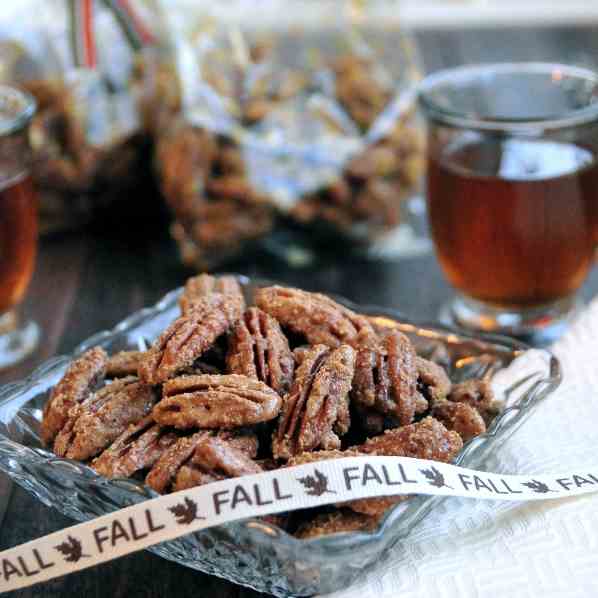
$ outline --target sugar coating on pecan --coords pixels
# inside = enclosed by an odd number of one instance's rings
[[[477,409],[488,427],[500,410],[500,403],[496,398],[489,381],[484,379],[472,379],[457,384],[453,386],[451,391],[447,398],[452,402],[468,404]]]
[[[179,305],[183,314],[187,313],[192,306],[197,300],[214,293],[220,293],[224,295],[231,295],[237,298],[244,308],[245,302],[241,287],[237,279],[233,276],[223,276],[217,277],[207,274],[202,274],[188,279],[186,283],[182,294],[179,299]]]
[[[157,398],[154,389],[140,382],[136,378],[130,377],[117,380],[107,385],[92,395],[82,403],[74,406],[69,412],[69,419],[54,441],[54,452],[60,456],[83,461],[97,455],[115,440],[132,424],[136,423],[149,413]]]
[[[242,451],[236,448],[229,442],[218,437],[208,437],[198,444],[189,462],[181,467],[178,473],[173,486],[174,491],[180,490],[216,480],[259,473],[263,471],[261,467],[251,459]]]
[[[293,378],[294,366],[294,359],[289,347],[288,341],[276,320],[258,308],[252,307],[247,310],[234,329],[229,340],[229,350],[226,358],[227,370],[233,374],[239,374],[262,381],[280,394],[284,394],[288,390]]]
[[[109,478],[124,478],[132,476],[136,472],[151,467],[165,451],[178,440],[178,436],[173,432],[155,423],[151,415],[144,418],[137,424],[133,424],[93,461],[91,465],[99,474]]]
[[[385,496],[381,497],[377,497],[354,500],[346,503],[339,503],[338,506],[344,506],[355,512],[377,518],[381,517],[388,509],[399,503],[409,499],[409,496]]]
[[[182,437],[163,453],[146,476],[145,483],[156,491],[160,493],[167,491],[175,478],[181,466],[190,459],[198,444],[203,440],[210,436],[210,431],[200,431],[190,436]]]
[[[147,351],[139,367],[139,378],[149,384],[159,384],[174,376],[178,371],[193,364],[200,356],[212,346],[216,339],[229,330],[243,314],[243,305],[238,297],[217,293],[213,293],[194,302],[188,312],[174,321],[156,341],[151,349]]]
[[[274,317],[284,326],[296,333],[303,335],[310,344],[323,344],[334,349],[344,343],[355,347],[366,346],[374,346],[377,341],[376,335],[368,319],[337,303],[325,295],[303,291],[298,289],[275,286],[258,289],[255,299],[257,306]]]
[[[105,375],[108,356],[100,346],[91,349],[70,364],[63,377],[52,390],[49,401],[45,405],[41,430],[41,435],[44,443],[50,444],[67,422],[69,410],[74,406],[84,401],[102,381]]]
[[[182,429],[195,428],[233,428],[250,425],[271,420],[278,415],[282,402],[280,395],[263,383],[244,376],[231,374],[229,375],[211,375],[185,376],[167,381],[163,387],[163,400],[153,409],[153,417],[158,423]]]
[[[309,521],[302,523],[294,534],[297,538],[305,540],[331,534],[361,531],[372,531],[376,529],[379,521],[377,517],[372,517],[347,510],[340,510],[330,513],[324,513],[317,515]]]
[[[365,349],[358,351],[355,370],[355,375],[351,397],[352,401],[365,407],[372,407],[381,413],[397,415],[400,425],[406,425],[412,423],[417,407],[417,397],[416,388],[417,380],[416,353],[409,339],[399,331],[391,331],[380,341],[380,345],[374,349]]]
[[[417,388],[424,398],[428,400],[432,404],[436,401],[445,399],[451,391],[452,384],[446,372],[443,367],[433,362],[417,356],[416,361],[418,377]]]
[[[121,351],[109,357],[106,368],[106,376],[109,378],[116,378],[137,375],[139,365],[144,355],[144,351]]]
[[[345,434],[349,427],[348,394],[350,390],[354,374],[356,352],[350,346],[344,345],[332,350],[324,345],[315,345],[297,369],[294,382],[284,401],[282,414],[272,442],[272,450],[275,458],[287,459],[296,454],[317,449],[335,449],[340,447],[339,435]]]
[[[443,423],[448,430],[452,430],[458,433],[464,442],[485,432],[486,426],[484,420],[476,408],[467,403],[463,402],[439,401],[434,406],[431,413],[433,417]]]
[[[399,428],[387,431],[383,434],[369,439],[364,443],[352,449],[363,453],[375,455],[403,456],[447,462],[451,461],[463,447],[463,443],[458,433],[447,430],[443,424],[431,417],[426,417],[422,421]]]
[[[357,450],[333,450],[321,450],[299,453],[289,458],[286,464],[287,467],[312,463],[329,460],[352,457],[364,456],[364,453],[362,453]]]

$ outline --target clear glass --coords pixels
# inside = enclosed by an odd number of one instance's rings
[[[320,0],[265,0],[257,13],[253,1],[237,0],[225,3],[199,2],[180,13],[168,11],[168,27],[172,40],[170,53],[145,53],[143,67],[143,113],[157,135],[156,167],[164,197],[175,218],[173,233],[184,261],[200,269],[211,268],[257,245],[284,257],[292,265],[304,264],[324,254],[338,258],[350,250],[379,257],[405,256],[430,251],[419,194],[424,162],[424,135],[416,110],[415,87],[421,77],[415,43],[401,25],[398,0]]]
[[[474,329],[512,334],[536,345],[550,342],[561,334],[577,307],[576,294],[591,267],[598,233],[598,166],[596,155],[598,140],[598,77],[589,70],[555,64],[535,63],[508,63],[463,67],[433,74],[421,83],[420,104],[428,121],[427,196],[431,232],[445,277],[459,293],[442,314],[453,322]]]
[[[13,88],[0,85],[0,368],[8,367],[22,360],[37,347],[40,331],[34,322],[24,322],[19,319],[18,309],[29,284],[35,263],[38,219],[37,210],[37,197],[30,176],[29,165],[30,159],[28,139],[28,127],[35,110],[35,102],[31,96]]]
[[[364,573],[384,564],[392,547],[399,542],[407,544],[409,531],[440,503],[440,499],[418,496],[398,505],[388,513],[377,530],[370,533],[345,533],[309,540],[298,540],[271,524],[256,520],[247,520],[211,529],[151,548],[152,552],[172,561],[278,596],[306,596],[334,591],[352,584]],[[77,347],[73,355],[52,359],[36,370],[28,379],[4,387],[0,392],[0,469],[46,504],[81,522],[156,495],[152,490],[136,481],[104,479],[83,464],[58,458],[43,448],[39,436],[42,408],[52,387],[58,381],[73,358],[93,346],[100,345],[110,352],[146,347],[179,312],[177,304],[180,289],[169,294],[152,308],[141,310],[109,331],[100,332]],[[547,350],[533,350],[520,359],[527,348],[519,342],[489,335],[469,336],[443,327],[412,322],[395,311],[369,306],[356,306],[341,299],[343,303],[370,316],[378,326],[397,327],[410,336],[420,353],[445,365],[455,382],[474,376],[488,375],[498,398],[504,399],[504,409],[485,434],[470,441],[456,459],[459,464],[478,468],[490,452],[500,451],[500,446],[558,385],[561,377],[560,364]],[[263,282],[240,278],[248,300]]]

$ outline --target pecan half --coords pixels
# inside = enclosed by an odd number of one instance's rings
[[[489,380],[479,379],[473,379],[456,384],[452,389],[448,397],[449,400],[456,403],[465,403],[475,408],[480,414],[488,427],[500,410],[500,402],[496,399]]]
[[[175,491],[230,477],[262,472],[262,468],[251,459],[252,452],[247,452],[246,438],[240,442],[236,442],[244,436],[234,436],[227,432],[214,436],[213,432],[205,430],[188,437],[181,438],[161,455],[146,477],[146,483],[156,491],[163,492],[171,489]]]
[[[368,319],[335,302],[325,295],[306,292],[298,289],[275,286],[260,289],[256,292],[255,301],[258,307],[275,318],[284,326],[306,338],[310,344],[323,344],[334,349],[344,343],[355,347],[374,346],[377,342],[377,337]]]
[[[190,308],[197,300],[214,293],[218,293],[235,296],[244,308],[245,302],[241,287],[237,279],[233,276],[223,276],[217,277],[207,274],[202,274],[188,279],[185,285],[184,290],[179,300],[179,305],[183,314],[187,313]]]
[[[442,366],[418,356],[416,359],[418,377],[417,388],[419,393],[427,400],[431,403],[445,399],[451,391],[452,384],[446,372]]]
[[[106,369],[106,376],[109,378],[116,378],[130,376],[136,376],[139,365],[145,353],[141,351],[122,351],[109,357]]]
[[[149,384],[159,384],[174,376],[178,371],[193,364],[193,362],[212,346],[216,339],[229,330],[242,315],[243,305],[238,297],[217,293],[213,293],[194,302],[188,312],[173,322],[156,341],[151,349],[147,351],[139,367],[139,378]]]
[[[272,443],[273,457],[285,459],[302,452],[317,449],[335,449],[340,447],[340,440],[337,434],[341,435],[347,432],[349,424],[348,395],[354,375],[355,359],[355,351],[349,345],[342,345],[333,351],[323,345],[316,345],[305,356],[297,371],[291,390],[285,398],[282,415]]]
[[[467,403],[463,402],[440,401],[435,404],[432,410],[432,416],[439,420],[449,430],[453,430],[459,434],[464,442],[486,431],[486,425],[482,417],[476,408]]]
[[[463,447],[462,439],[456,432],[447,430],[442,423],[431,417],[426,417],[422,421],[399,428],[387,431],[383,434],[369,439],[361,445],[351,448],[362,453],[377,455],[405,456],[447,462],[451,461]]]
[[[117,380],[107,385],[80,404],[73,406],[69,412],[69,419],[54,441],[54,451],[57,455],[83,461],[97,455],[122,434],[130,424],[136,423],[148,414],[157,399],[157,395],[152,388],[139,382],[132,377]]]
[[[193,455],[188,463],[182,466],[177,475],[173,487],[175,491],[211,482],[216,480],[258,473],[263,471],[261,467],[247,456],[243,451],[236,448],[230,443],[218,437],[210,437],[201,441],[197,446]]]
[[[133,424],[93,461],[91,465],[99,474],[109,478],[126,478],[143,469],[151,467],[165,451],[178,440],[178,435],[155,423],[151,416],[147,416],[137,423]]]
[[[226,360],[228,371],[233,374],[239,374],[262,381],[280,394],[284,394],[288,389],[292,381],[294,368],[294,359],[289,347],[289,343],[276,320],[258,308],[252,307],[245,312],[244,316],[237,324],[229,340],[229,348]]]
[[[41,430],[42,441],[46,444],[50,444],[67,422],[69,410],[74,406],[84,401],[101,382],[105,376],[107,359],[105,351],[99,347],[92,348],[70,364],[63,377],[57,385],[52,390],[49,401],[45,405]]]
[[[360,350],[357,356],[353,389],[351,393],[351,399],[361,406],[370,407],[383,414],[392,414],[397,416],[401,425],[406,425],[412,423],[417,407],[417,397],[416,388],[417,378],[416,353],[409,339],[403,334],[397,331],[392,331],[381,341],[378,348]]]
[[[172,425],[178,428],[234,428],[271,420],[279,414],[282,398],[273,390],[263,383],[244,376],[232,375],[211,375],[185,376],[166,382],[163,388],[163,399],[153,410],[153,418],[162,425]]]
[[[181,438],[164,452],[159,458],[146,477],[145,483],[156,491],[161,493],[169,489],[170,486],[181,466],[190,459],[198,444],[203,440],[210,436],[210,431],[201,431],[190,436]]]
[[[293,536],[304,540],[337,533],[343,533],[361,531],[373,531],[378,525],[379,519],[347,510],[339,510],[331,513],[319,514],[309,521],[302,523]]]

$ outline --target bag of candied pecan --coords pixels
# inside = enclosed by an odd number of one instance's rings
[[[30,126],[30,141],[32,149],[32,175],[40,196],[40,222],[42,233],[78,227],[88,222],[98,211],[141,180],[141,150],[147,143],[140,131],[137,103],[129,88],[136,54],[143,45],[152,41],[152,34],[144,25],[139,15],[127,12],[130,7],[139,8],[147,5],[89,0],[70,2],[62,0],[27,0],[0,6],[0,53],[2,57],[0,81],[21,87],[33,95],[37,103],[37,111]]]
[[[225,3],[176,1],[163,6],[163,29],[166,35],[163,52],[142,57],[141,80],[145,80],[144,119],[157,135],[155,165],[163,194],[175,218],[172,230],[185,262],[205,269],[242,252],[255,242],[283,248],[275,239],[284,238],[319,249],[331,242],[344,253],[348,247],[371,248],[390,243],[398,253],[411,253],[419,243],[407,204],[418,192],[424,149],[422,132],[415,114],[415,86],[419,78],[418,58],[411,39],[395,16],[396,2],[388,0],[360,3],[351,0],[317,2],[269,0],[260,3],[259,15],[252,1],[240,0]]]

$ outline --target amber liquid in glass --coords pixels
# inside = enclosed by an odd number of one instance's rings
[[[24,176],[3,180],[0,172],[0,314],[4,313],[20,303],[30,281],[34,266],[36,253],[37,233],[37,197],[29,176]]]
[[[428,202],[431,227],[440,263],[451,284],[467,296],[502,307],[522,308],[546,304],[571,295],[581,286],[592,263],[598,207],[598,169],[595,157],[589,150],[575,145],[545,140],[491,139],[482,142],[465,137],[461,140],[446,146],[441,156],[431,158],[428,167]]]

